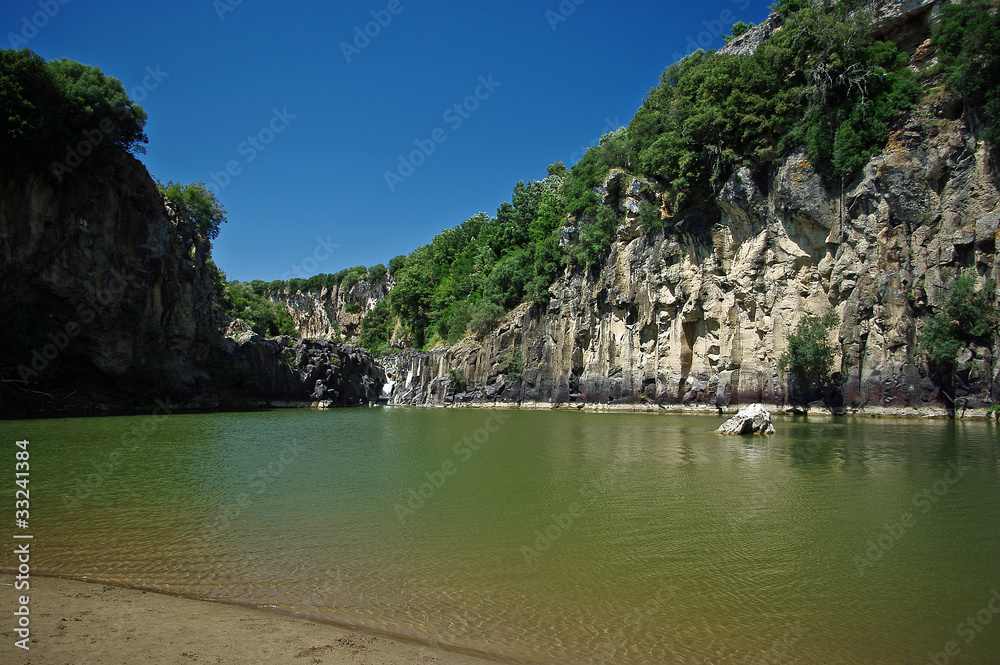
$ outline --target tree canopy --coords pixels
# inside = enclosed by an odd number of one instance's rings
[[[0,107],[5,110],[0,116],[0,151],[4,156],[0,171],[6,176],[48,170],[60,177],[83,164],[109,158],[122,152],[142,153],[147,139],[144,130],[147,116],[142,107],[133,103],[119,80],[105,75],[100,69],[66,59],[47,62],[28,48],[17,50],[0,50]]]
[[[187,217],[193,222],[198,233],[209,240],[213,240],[219,235],[221,224],[227,223],[227,212],[214,193],[202,182],[183,184],[170,181],[166,184],[159,182],[157,184],[160,191],[178,213]]]

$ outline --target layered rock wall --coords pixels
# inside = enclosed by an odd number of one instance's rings
[[[944,103],[926,108],[900,130],[852,183],[827,183],[803,153],[790,155],[773,173],[736,172],[718,194],[712,210],[686,216],[652,237],[622,232],[601,269],[568,271],[549,289],[553,297],[545,307],[525,305],[512,312],[494,334],[445,349],[400,354],[385,361],[394,403],[439,405],[466,402],[731,405],[755,402],[788,403],[788,380],[778,366],[790,332],[803,316],[835,310],[840,322],[831,338],[839,352],[835,363],[844,407],[904,409],[952,406],[917,349],[917,334],[924,316],[944,300],[950,280],[967,270],[981,280],[999,278],[996,252],[1000,202],[997,173],[985,144],[955,116],[955,109]],[[965,349],[953,390],[962,406],[976,407],[1000,399],[997,365],[988,347]]]

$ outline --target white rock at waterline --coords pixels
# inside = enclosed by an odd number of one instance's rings
[[[744,408],[718,428],[717,432],[723,434],[734,435],[757,434],[774,434],[775,430],[772,423],[770,414],[761,403],[755,403]]]

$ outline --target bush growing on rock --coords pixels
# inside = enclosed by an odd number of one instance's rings
[[[924,324],[918,339],[919,348],[926,354],[931,364],[947,371],[956,369],[959,350],[974,344],[992,347],[998,324],[998,314],[996,300],[996,283],[988,279],[981,288],[977,289],[975,279],[968,273],[954,279],[946,288],[948,295],[943,305]]]
[[[839,322],[837,315],[832,310],[820,317],[807,314],[798,323],[788,339],[788,347],[779,360],[779,367],[790,374],[794,381],[794,392],[799,399],[806,400],[812,395],[819,393],[830,387],[832,366],[836,351],[829,339],[829,333]]]
[[[273,303],[262,296],[254,292],[250,285],[242,282],[230,282],[226,285],[225,296],[226,315],[232,319],[239,318],[246,322],[255,333],[263,337],[272,337],[282,335],[298,337],[299,333],[296,329],[289,313],[283,306]]]
[[[941,18],[934,29],[933,42],[938,48],[940,69],[947,84],[960,95],[968,105],[982,108],[986,121],[984,137],[995,145],[1000,142],[1000,60],[997,56],[1000,51],[1000,16],[995,9],[995,4],[985,0],[972,0],[958,4],[948,4],[942,9]]]
[[[388,299],[381,299],[374,308],[365,314],[361,321],[359,331],[359,344],[374,354],[381,355],[380,351],[388,344],[395,320],[391,312]]]
[[[185,184],[170,181],[167,183],[157,182],[158,189],[170,203],[177,213],[190,219],[200,235],[210,240],[214,240],[219,235],[221,224],[227,223],[227,212],[214,193],[206,187],[204,182]]]

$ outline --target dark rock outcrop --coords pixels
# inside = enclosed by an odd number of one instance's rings
[[[282,337],[266,339],[252,333],[243,333],[234,340],[227,340],[237,366],[248,372],[251,395],[267,400],[282,402],[308,402],[323,406],[351,406],[378,402],[385,382],[385,373],[367,351],[325,340]]]
[[[110,163],[68,173],[61,180],[47,172],[14,178],[0,184],[0,319],[5,346],[0,360],[2,412],[13,415],[81,409],[98,404],[134,400],[136,408],[152,408],[153,396],[196,399],[210,378],[202,368],[213,346],[221,340],[222,317],[209,265],[210,243],[196,233],[192,223],[170,210],[142,163],[127,154]]]

